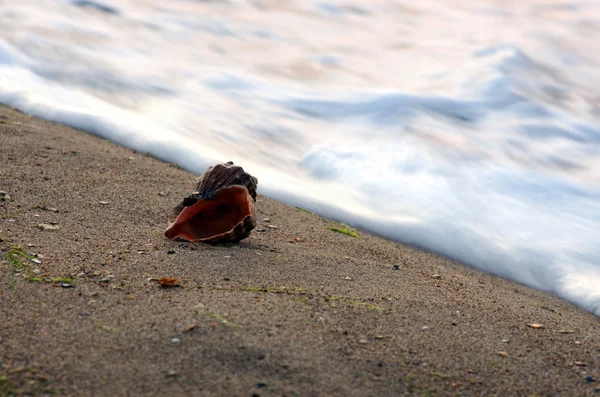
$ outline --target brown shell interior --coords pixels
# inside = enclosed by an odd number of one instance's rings
[[[172,239],[178,237],[182,238],[189,241],[196,241],[209,240],[223,235],[229,232],[247,216],[252,216],[252,204],[248,191],[245,187],[235,185],[222,189],[213,196],[212,200],[200,200],[192,206],[184,208],[175,221],[165,232],[165,236]]]

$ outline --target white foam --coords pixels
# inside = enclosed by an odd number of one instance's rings
[[[557,294],[600,316],[600,118],[596,99],[600,86],[600,57],[588,50],[597,46],[598,5],[574,1],[571,8],[529,4],[502,6],[460,0],[450,3],[428,0],[417,5],[372,1],[366,9],[339,1],[317,1],[304,4],[247,2],[153,2],[90,0],[23,0],[0,9],[0,101],[36,116],[70,125],[200,173],[212,162],[234,160],[259,177],[259,192],[387,237],[426,248],[490,272]]]

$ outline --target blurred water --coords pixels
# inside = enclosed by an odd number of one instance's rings
[[[0,101],[32,114],[78,127],[200,173],[211,162],[232,160],[260,178],[260,192],[397,240],[422,246],[482,269],[561,296],[600,316],[600,54],[600,4],[593,1],[540,1],[520,2],[459,0],[389,1],[172,0],[168,2],[133,0],[0,0]]]

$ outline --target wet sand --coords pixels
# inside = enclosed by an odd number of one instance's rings
[[[0,302],[0,396],[30,393],[35,395],[290,396],[493,395],[579,396],[600,395],[600,319],[560,299],[410,247],[362,233],[357,238],[332,230],[336,223],[259,195],[257,205],[260,231],[240,243],[217,246],[168,241],[163,234],[171,208],[192,189],[197,177],[180,169],[71,128],[35,119],[0,105],[0,192]],[[180,280],[180,287],[162,288],[154,279],[167,276]]]

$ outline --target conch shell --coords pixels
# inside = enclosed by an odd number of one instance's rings
[[[224,164],[218,164],[210,167],[201,175],[193,193],[182,200],[173,210],[165,236],[170,239],[180,238],[193,242],[202,242],[215,243],[236,242],[248,237],[250,233],[256,226],[254,203],[256,199],[257,178],[245,172],[242,167],[234,165],[231,161]]]

